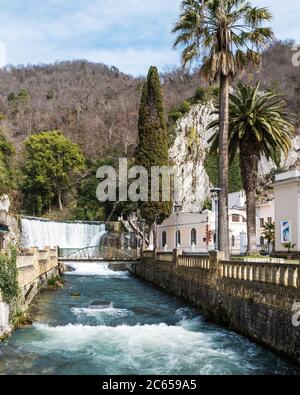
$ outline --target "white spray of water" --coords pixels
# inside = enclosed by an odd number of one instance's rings
[[[43,324],[34,324],[35,329],[42,335],[42,340],[32,342],[31,347],[38,350],[42,354],[48,354],[50,350],[58,352],[67,350],[71,353],[86,353],[87,348],[92,355],[95,364],[105,366],[107,374],[116,374],[121,368],[131,372],[139,372],[139,374],[178,374],[187,371],[193,370],[194,374],[228,374],[255,371],[255,367],[249,360],[241,367],[241,361],[240,350],[234,350],[229,347],[224,348],[215,345],[218,338],[218,333],[204,333],[191,331],[181,325],[175,326],[169,326],[165,324],[127,326],[129,325],[120,325],[116,327],[79,325],[72,325],[53,327]],[[112,359],[111,355],[118,355],[118,359]]]
[[[43,220],[23,218],[22,221],[22,246],[25,248],[36,247],[43,248],[46,246],[54,247],[58,246],[61,248],[72,249],[72,248],[76,249],[85,248],[91,246],[93,247],[99,245],[101,239],[106,232],[104,224],[92,224],[75,222],[75,223],[49,221]]]
[[[73,261],[75,262],[68,262],[68,266],[73,270],[65,273],[66,275],[81,276],[108,276],[127,277],[128,273],[127,272],[117,271],[110,270],[107,262],[79,262]]]

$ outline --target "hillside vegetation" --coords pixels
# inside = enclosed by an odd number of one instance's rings
[[[138,141],[138,113],[144,79],[127,75],[112,67],[80,60],[47,65],[8,67],[0,70],[0,193],[9,192],[15,209],[33,214],[50,214],[43,209],[51,207],[54,216],[56,207],[64,205],[69,217],[73,215],[77,218],[101,219],[126,208],[107,205],[100,207],[94,196],[95,184],[95,171],[99,163],[106,164],[113,162],[120,156],[134,157]],[[26,164],[25,140],[36,134],[55,130],[61,131],[70,142],[77,144],[85,159],[85,168],[78,177],[74,177],[73,170],[67,170],[72,186],[61,199],[56,192],[49,201],[40,203],[34,197],[29,199],[28,184],[29,179],[24,171]],[[300,119],[300,77],[299,68],[292,66],[293,42],[276,42],[264,52],[262,68],[257,72],[250,68],[239,78],[246,82],[254,85],[259,80],[263,88],[283,95],[287,103],[287,109],[297,127]],[[213,83],[210,87],[201,79],[197,70],[184,71],[174,68],[164,71],[160,76],[170,143],[176,121],[187,113],[193,104],[212,99],[217,100],[218,88]],[[242,188],[238,163],[234,163],[230,171],[230,191]],[[217,158],[208,156],[205,165],[212,184],[216,184]],[[27,162],[34,156],[27,154]],[[77,163],[80,168],[83,163]],[[40,175],[37,180],[41,183]]]
[[[97,64],[84,61],[74,61],[49,65],[10,67],[0,70],[0,113],[6,117],[1,123],[4,132],[19,150],[22,142],[29,135],[48,130],[62,130],[66,136],[79,145],[86,156],[90,158],[95,158],[106,153],[131,154],[137,142],[138,108],[143,80],[124,74],[114,67],[110,68],[102,64]],[[300,70],[292,65],[292,42],[277,42],[265,52],[260,72],[255,72],[250,69],[242,76],[243,80],[252,83],[260,80],[264,88],[280,92],[285,95],[290,111],[300,117]],[[185,100],[191,98],[204,99],[207,86],[199,77],[197,70],[188,73],[178,69],[171,69],[161,75],[163,93],[167,112],[171,114],[171,119],[176,120],[186,106]]]

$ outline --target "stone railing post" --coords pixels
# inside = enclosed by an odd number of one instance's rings
[[[210,278],[213,285],[216,285],[217,281],[219,278],[219,262],[225,260],[225,254],[222,252],[214,251],[209,252],[210,270],[209,268],[210,274]]]
[[[178,249],[174,249],[173,252],[173,262],[177,268],[178,265],[178,258],[181,254],[180,250]]]

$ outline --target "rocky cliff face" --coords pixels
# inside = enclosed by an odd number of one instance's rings
[[[199,104],[192,107],[188,114],[187,114],[178,121],[175,130],[175,140],[169,152],[170,161],[175,173],[175,180],[177,188],[177,195],[176,200],[182,202],[184,212],[201,212],[204,204],[210,194],[210,182],[204,166],[206,152],[209,147],[208,141],[214,131],[207,131],[208,124],[214,119],[215,115],[211,115],[215,109],[212,101],[205,104]],[[293,140],[292,147],[287,158],[282,159],[281,168],[287,168],[293,166],[299,161],[300,143],[300,136],[296,136]],[[270,174],[271,170],[275,168],[275,163],[262,159],[259,165],[260,184],[262,185],[266,182],[267,187],[266,175]]]
[[[178,190],[177,195],[177,200],[183,203],[183,212],[198,212],[202,210],[204,201],[206,200],[209,194],[210,184],[208,176],[205,170],[204,165],[206,150],[209,146],[207,141],[213,132],[207,130],[208,125],[213,119],[212,113],[214,109],[212,101],[205,104],[200,104],[193,106],[189,113],[178,121],[175,131],[175,140],[169,152],[170,160],[175,172],[175,178]]]
[[[9,229],[9,233],[5,234],[4,243],[4,248],[9,247],[7,246],[13,245],[17,247],[19,247],[21,240],[21,235],[20,230],[18,224],[18,219],[14,216],[9,213],[10,203],[9,197],[6,195],[2,195],[4,196],[0,196],[0,224],[7,225]]]

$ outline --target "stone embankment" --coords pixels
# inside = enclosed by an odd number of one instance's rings
[[[176,250],[174,253],[158,253],[155,259],[152,252],[145,252],[140,263],[133,263],[128,266],[129,271],[138,277],[150,282],[164,289],[170,293],[183,298],[200,308],[207,320],[235,331],[276,352],[286,356],[300,363],[300,312],[299,306],[300,300],[300,265],[262,262],[244,262],[224,261],[221,254],[211,253],[209,257],[191,256],[180,256]]]
[[[51,249],[50,247],[46,247],[43,251],[36,248],[32,248],[26,251],[23,251],[17,258],[18,283],[21,293],[20,300],[18,303],[18,309],[24,313],[33,299],[38,293],[41,288],[47,284],[49,280],[59,275],[60,273],[60,268],[58,260],[58,254],[57,249]],[[1,293],[0,295],[0,337],[8,333],[13,329],[10,324],[11,313],[10,315],[11,307],[2,300]]]

